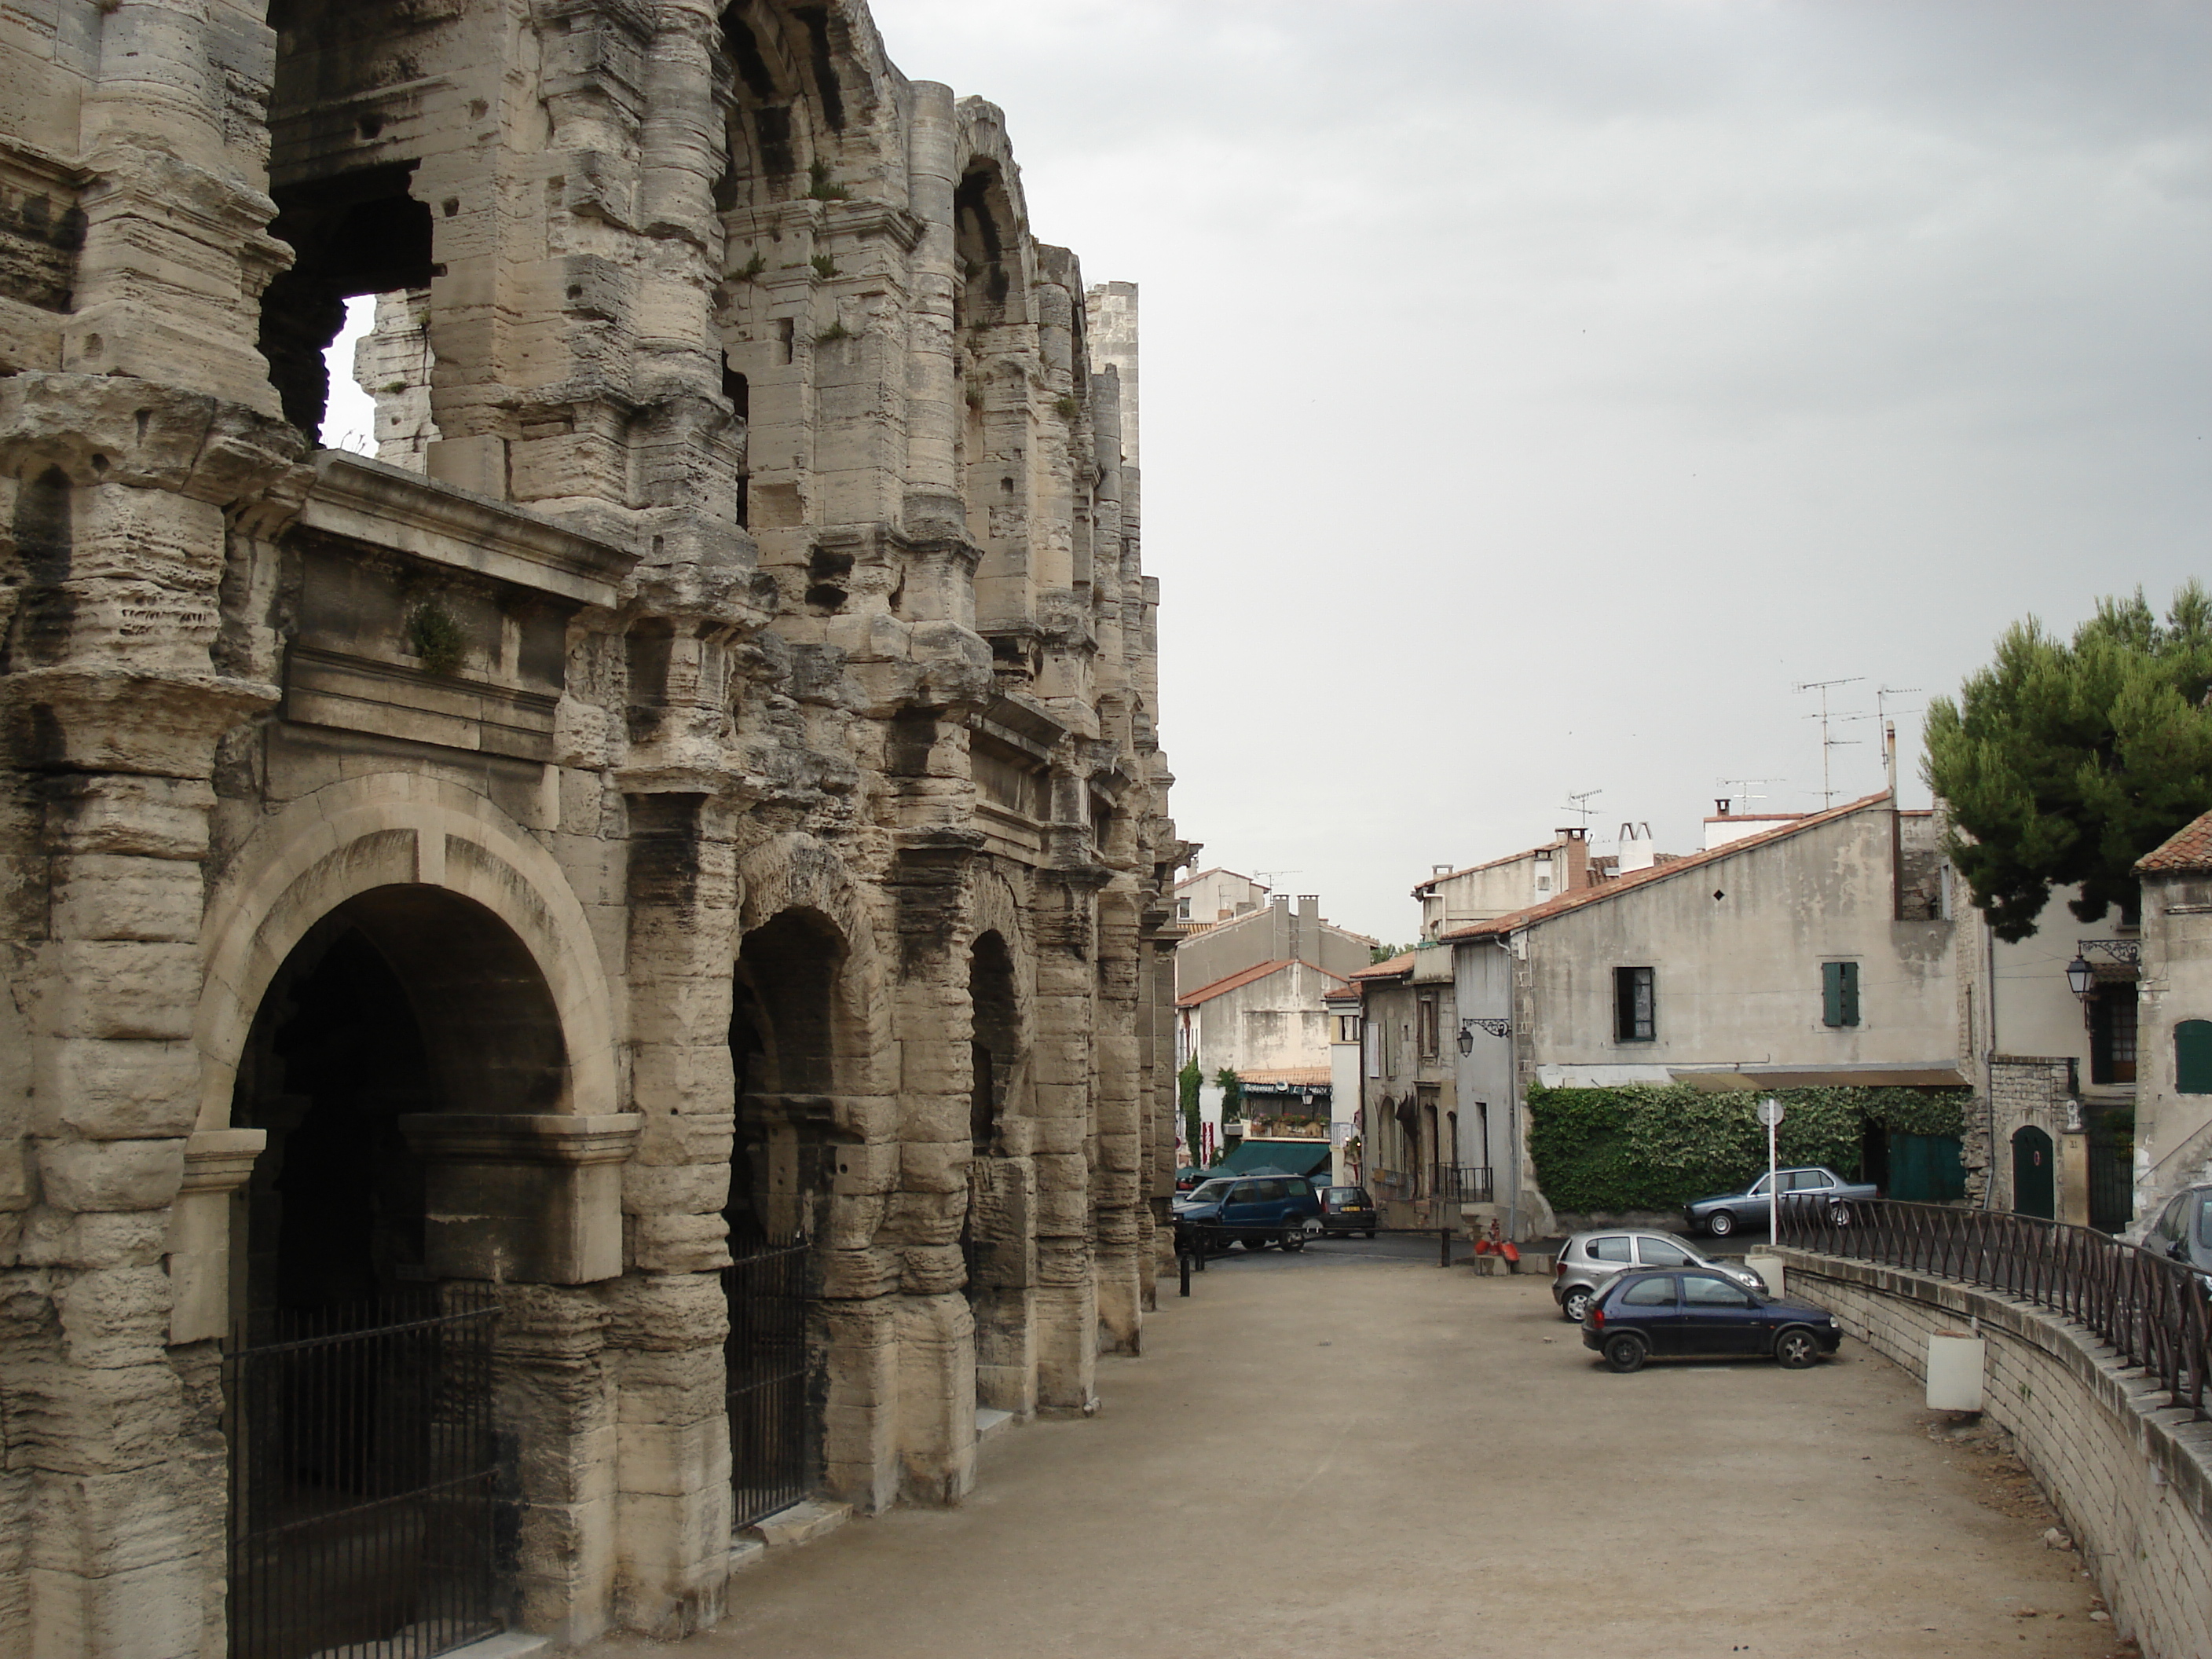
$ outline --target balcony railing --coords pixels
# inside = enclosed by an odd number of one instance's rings
[[[1492,1171],[1489,1166],[1436,1165],[1430,1169],[1427,1197],[1448,1202],[1485,1203],[1492,1201]]]

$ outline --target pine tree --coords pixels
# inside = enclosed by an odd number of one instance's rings
[[[2212,596],[2195,580],[2179,589],[2162,622],[2137,592],[2130,599],[2101,599],[2095,614],[2063,642],[2030,617],[1998,639],[1994,663],[1966,679],[1958,701],[1938,697],[1929,703],[1923,776],[1949,809],[1954,827],[1948,849],[2000,939],[2027,939],[2054,886],[2079,885],[2081,896],[2069,907],[2081,922],[2096,922],[2115,907],[2131,921],[2140,902],[2133,863],[2212,805]]]

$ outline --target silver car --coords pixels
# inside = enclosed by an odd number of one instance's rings
[[[1713,1260],[1678,1236],[1665,1232],[1626,1229],[1583,1231],[1570,1237],[1556,1258],[1553,1293],[1564,1318],[1578,1324],[1584,1318],[1595,1291],[1615,1274],[1637,1268],[1693,1267],[1709,1269],[1750,1290],[1766,1294],[1767,1287],[1759,1276],[1740,1263]]]

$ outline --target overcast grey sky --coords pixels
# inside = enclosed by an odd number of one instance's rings
[[[1608,0],[1325,4],[1197,0],[874,0],[895,62],[1005,107],[1038,235],[1078,251],[1088,278],[1142,284],[1146,564],[1163,581],[1163,734],[1178,775],[1175,814],[1208,864],[1275,872],[1342,923],[1400,939],[1415,931],[1407,890],[1437,862],[1470,863],[1545,839],[1571,791],[1592,789],[1600,851],[1625,817],[1650,821],[1663,849],[1694,847],[1720,779],[1756,778],[1772,808],[1819,804],[1820,744],[1798,682],[1861,675],[1836,706],[1870,709],[1877,685],[1953,690],[2016,615],[2070,627],[2100,593],[2143,585],[2157,600],[2208,564],[2212,7],[2110,0]],[[1836,729],[1835,787],[1850,795],[1881,787],[1869,720]],[[1918,720],[1905,718],[1906,773],[1917,770]]]

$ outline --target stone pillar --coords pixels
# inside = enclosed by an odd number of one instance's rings
[[[912,536],[964,534],[965,520],[955,460],[956,435],[963,410],[955,374],[955,295],[960,279],[955,267],[954,198],[957,184],[958,125],[952,90],[937,82],[913,82],[908,146],[909,211],[923,228],[908,261],[911,295],[907,316],[905,392],[907,531]]]
[[[2081,1122],[2078,1105],[2069,1115],[2069,1125],[2058,1138],[2058,1220],[2071,1225],[2088,1226],[2090,1219],[2088,1133],[2085,1125]]]
[[[1095,985],[1093,915],[1097,883],[1088,872],[1054,870],[1041,872],[1035,939],[1036,951],[1036,1028],[1037,1211],[1036,1322],[1039,1409],[1082,1413],[1094,1410],[1098,1299],[1092,1268],[1090,1176],[1087,1144],[1091,1108],[1091,1041]]]
[[[1098,1316],[1097,1341],[1101,1352],[1139,1352],[1144,1285],[1139,1248],[1143,1235],[1143,1144],[1137,1031],[1139,950],[1137,915],[1127,893],[1113,890],[1098,901],[1098,1005],[1092,1042],[1097,1139],[1091,1198],[1097,1242],[1095,1261]]]
[[[734,1117],[728,1036],[737,883],[725,807],[696,793],[634,793],[629,798],[629,982],[634,1102],[644,1125],[637,1156],[623,1171],[628,1273],[615,1295],[619,1426],[617,1485],[619,1623],[660,1639],[673,1639],[714,1623],[722,1612],[731,1528],[731,1465],[722,1346],[728,1321],[717,1269],[728,1263],[725,1222]]]
[[[902,1491],[917,1502],[956,1502],[973,1485],[975,1454],[975,1349],[959,1240],[969,1188],[972,1016],[963,916],[975,848],[969,840],[921,833],[908,837],[894,866],[893,885],[897,905],[899,960],[894,1006],[900,1054],[900,1182],[886,1219],[885,1239],[899,1254],[901,1263],[895,1332],[898,1347],[896,1433]]]

